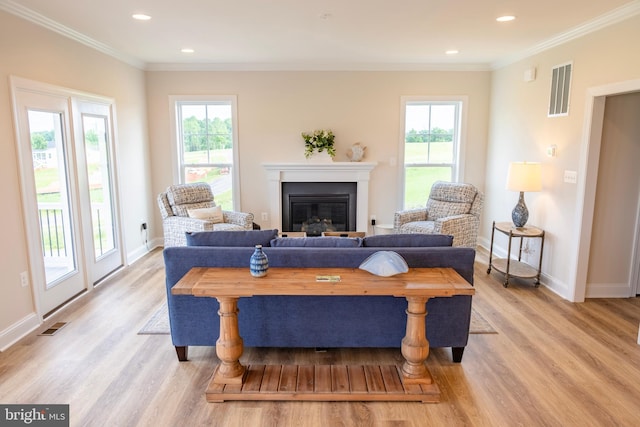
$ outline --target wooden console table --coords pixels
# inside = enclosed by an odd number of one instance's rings
[[[429,354],[429,344],[426,338],[426,302],[433,297],[450,297],[456,295],[473,295],[476,290],[452,268],[415,268],[406,273],[388,277],[376,276],[360,269],[342,268],[271,268],[266,277],[256,278],[250,275],[248,268],[219,268],[197,267],[191,269],[172,289],[173,295],[193,295],[199,297],[216,297],[220,304],[220,335],[216,345],[216,353],[221,362],[216,368],[206,392],[207,400],[213,402],[229,400],[394,401],[406,401],[439,402],[440,392],[424,363]],[[406,298],[408,303],[406,333],[401,342],[401,352],[405,360],[402,366],[380,365],[375,366],[287,365],[257,365],[246,367],[238,362],[243,352],[243,342],[239,333],[237,301],[241,297],[251,297],[256,295],[339,296],[390,296]],[[318,277],[339,277],[339,281],[318,282]]]

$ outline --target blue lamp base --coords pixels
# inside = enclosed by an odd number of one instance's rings
[[[514,225],[518,228],[524,227],[528,219],[529,213],[526,205],[524,199],[524,192],[520,192],[518,203],[517,203],[512,212],[512,220]]]

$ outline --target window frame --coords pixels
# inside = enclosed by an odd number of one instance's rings
[[[405,198],[406,186],[405,180],[407,163],[405,164],[406,114],[406,109],[408,105],[414,105],[425,104],[436,105],[457,104],[458,111],[455,120],[455,125],[457,125],[457,139],[456,136],[456,129],[454,129],[454,150],[453,157],[454,161],[451,165],[452,169],[452,182],[462,182],[464,179],[464,155],[466,143],[466,120],[468,105],[468,96],[402,96],[400,100],[400,124],[398,156],[399,161],[398,176],[399,187],[397,203],[398,210],[405,210]],[[448,165],[450,164],[432,163],[431,165],[436,166]],[[412,162],[410,166],[421,165]],[[430,164],[425,162],[424,165]]]
[[[240,166],[239,157],[238,121],[237,112],[237,95],[173,95],[168,97],[170,102],[171,130],[173,147],[172,158],[173,182],[177,184],[185,183],[185,165],[183,157],[183,136],[181,118],[179,112],[180,106],[186,104],[198,105],[213,104],[223,104],[228,103],[231,107],[232,139],[232,158],[233,164],[231,165],[232,187],[232,211],[241,211],[239,167]],[[224,164],[218,163],[202,163],[201,166],[210,167],[219,167]]]

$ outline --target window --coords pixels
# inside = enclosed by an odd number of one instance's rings
[[[172,99],[175,106],[176,139],[178,147],[177,154],[177,166],[178,174],[177,181],[181,183],[207,182],[212,188],[216,204],[227,210],[239,210],[237,166],[237,146],[236,101],[235,97],[177,97]]]
[[[402,104],[404,116],[402,150],[404,158],[403,179],[403,192],[402,209],[410,209],[424,206],[428,197],[432,185],[436,180],[453,181],[458,180],[458,172],[461,119],[463,100],[451,100],[403,99]]]

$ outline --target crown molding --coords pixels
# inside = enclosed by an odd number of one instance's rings
[[[635,0],[629,3],[591,20],[572,28],[517,54],[509,56],[494,62],[490,65],[492,70],[499,69],[519,61],[574,40],[604,28],[615,24],[640,14],[640,0]]]
[[[310,71],[377,71],[381,72],[402,71],[444,71],[449,72],[462,71],[491,71],[489,64],[479,63],[454,63],[448,64],[440,63],[346,63],[334,62],[336,63],[148,63],[145,69],[147,71]]]
[[[144,69],[146,64],[142,61],[125,54],[105,44],[95,40],[85,35],[32,10],[26,7],[9,0],[0,0],[0,9],[59,34],[112,57],[139,69]]]

